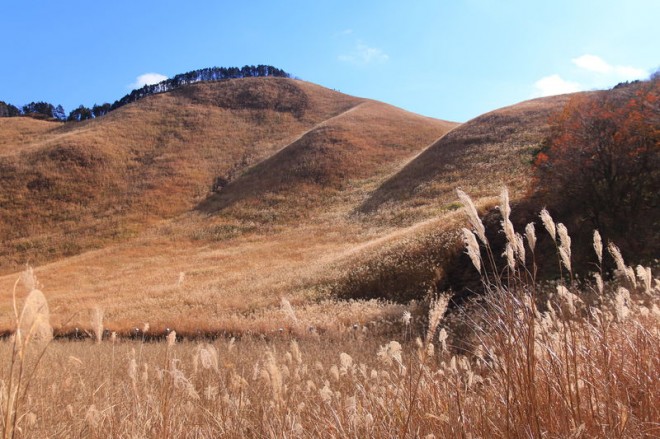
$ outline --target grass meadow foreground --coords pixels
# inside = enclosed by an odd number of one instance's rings
[[[603,245],[599,233],[594,234],[595,259],[599,270],[612,257],[617,267],[615,278],[604,282],[605,273],[597,272],[593,282],[579,281],[571,266],[571,241],[565,226],[555,223],[545,210],[540,221],[555,242],[562,276],[553,284],[540,283],[535,277],[536,230],[531,223],[522,234],[516,233],[509,219],[508,193],[501,194],[502,229],[507,238],[504,270],[495,268],[495,259],[476,210],[467,196],[459,192],[472,228],[463,230],[468,255],[481,275],[485,294],[458,308],[451,307],[449,294],[435,296],[424,314],[416,304],[389,308],[398,315],[382,329],[358,326],[322,333],[296,323],[298,310],[283,299],[282,308],[288,330],[266,336],[255,335],[202,341],[180,340],[172,331],[165,343],[104,336],[102,312],[95,313],[92,326],[96,338],[76,342],[53,339],[46,300],[29,271],[22,279],[31,291],[20,307],[15,299],[14,314],[17,331],[0,344],[0,429],[5,437],[179,437],[204,438],[227,437],[463,437],[537,437],[560,438],[601,437],[660,437],[660,286],[648,267],[627,267],[616,245]]]

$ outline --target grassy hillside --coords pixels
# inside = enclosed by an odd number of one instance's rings
[[[306,306],[309,325],[327,321],[328,306],[338,306],[334,299],[410,301],[451,287],[459,295],[480,285],[466,263],[460,230],[465,225],[454,190],[458,186],[475,197],[499,261],[504,241],[498,230],[501,219],[495,208],[501,185],[509,186],[512,202],[528,203],[512,217],[517,226],[535,218],[539,207],[528,201],[534,172],[531,161],[549,130],[549,118],[563,109],[568,95],[532,100],[488,113],[461,125],[423,117],[374,101],[351,97],[309,83],[279,78],[254,78],[211,83],[202,83],[146,98],[93,121],[66,125],[30,120],[2,121],[5,133],[1,166],[3,238],[1,252],[0,294],[8,299],[17,269],[30,261],[47,287],[55,324],[63,329],[87,325],[89,311],[102,306],[110,327],[121,332],[148,322],[160,329],[176,324],[181,331],[249,330],[265,332],[277,329],[280,300],[285,297],[296,306]],[[363,303],[341,320],[365,323],[383,312],[378,304]],[[541,239],[539,252],[544,256],[554,249],[551,241]],[[9,300],[0,303],[0,309],[9,310]]]
[[[461,218],[457,215],[453,189],[458,178],[476,194],[494,196],[493,184],[505,183],[520,190],[530,180],[529,153],[542,139],[548,114],[560,108],[564,98],[551,98],[523,103],[485,115],[462,125],[421,117],[381,103],[347,96],[307,83],[285,79],[261,78],[195,85],[148,98],[96,120],[74,125],[54,125],[45,144],[29,145],[2,157],[14,167],[4,185],[15,201],[2,212],[12,233],[4,246],[3,270],[10,271],[28,259],[33,263],[73,255],[92,247],[106,247],[36,269],[46,284],[60,325],[80,311],[84,313],[68,323],[85,325],[87,311],[101,305],[115,329],[128,328],[145,321],[164,327],[174,322],[189,328],[272,327],[269,311],[285,296],[298,305],[331,297],[408,299],[422,296],[444,276],[443,264],[459,251]],[[0,277],[3,294],[9,291],[13,276]],[[40,178],[45,182],[38,190],[27,188],[28,182]],[[491,196],[477,202],[485,209],[494,204]],[[218,176],[224,179],[221,189],[209,191]],[[495,179],[486,178],[486,172],[494,171]]]
[[[450,312],[450,295],[438,295],[425,313],[416,302],[398,305],[373,302],[330,302],[295,304],[283,299],[280,306],[234,319],[226,331],[201,338],[177,321],[173,331],[142,324],[114,333],[107,332],[108,315],[99,308],[90,313],[88,341],[50,340],[49,306],[32,272],[25,271],[21,288],[30,291],[16,324],[24,336],[0,340],[0,376],[6,396],[0,400],[1,430],[8,437],[66,436],[71,437],[292,437],[549,437],[595,437],[652,438],[660,433],[660,330],[659,285],[654,286],[651,268],[625,268],[612,281],[583,284],[567,280],[551,284],[539,283],[530,270],[536,263],[536,257],[523,266],[521,253],[536,254],[536,239],[561,227],[546,215],[542,226],[526,232],[519,248],[513,230],[499,229],[516,249],[505,272],[491,270],[488,244],[468,244],[473,271],[480,271],[486,291],[482,297]],[[606,250],[597,235],[591,244],[597,271],[605,260],[613,258],[626,265],[614,246]],[[566,263],[571,239],[562,232],[553,259],[577,276]],[[155,334],[168,334],[160,343],[147,342]],[[188,292],[187,284],[180,281],[178,296]],[[506,194],[498,203],[510,212]],[[472,226],[482,223],[476,215],[469,215]]]
[[[460,187],[477,197],[492,196],[498,187],[506,184],[517,198],[527,195],[533,174],[530,167],[534,153],[548,133],[550,116],[561,111],[569,96],[563,95],[528,101],[493,111],[464,123],[428,147],[376,190],[360,207],[358,211],[372,216],[388,218],[409,223],[436,213],[439,208],[450,209],[455,208],[455,188]]]
[[[250,78],[213,83],[201,83],[147,98],[97,119],[75,124],[50,123],[21,118],[4,119],[0,127],[0,206],[0,232],[3,237],[0,249],[0,272],[15,270],[26,262],[39,264],[133,237],[150,224],[188,211],[206,199],[218,177],[231,183],[252,167],[266,160],[278,162],[274,154],[285,155],[289,145],[303,137],[317,153],[336,141],[333,135],[322,128],[322,124],[366,101],[303,82],[278,78]],[[405,118],[422,121],[410,128],[420,132],[407,132],[395,138],[399,145],[390,145],[390,149],[401,149],[393,156],[405,154],[443,134],[449,124],[412,115],[376,116],[383,104],[371,103],[373,117],[366,110],[362,117],[382,125],[406,125]],[[343,148],[361,148],[359,129],[369,133],[379,130],[379,125],[370,128],[354,125],[341,131],[349,144],[356,135],[358,142]],[[333,158],[324,158],[326,170],[333,167]],[[315,160],[323,156],[312,152],[305,160]],[[277,172],[289,173],[283,162]],[[344,175],[350,180],[352,170],[347,169]],[[308,172],[326,172],[312,169]]]

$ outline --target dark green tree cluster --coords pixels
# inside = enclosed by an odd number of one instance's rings
[[[91,109],[82,105],[79,106],[79,107],[71,111],[67,119],[69,121],[81,121],[91,119],[94,117]]]
[[[269,65],[246,65],[241,68],[235,67],[216,67],[200,69],[176,75],[157,84],[147,85],[128,94],[112,104],[106,103],[99,105],[95,104],[91,109],[82,105],[70,112],[68,117],[61,105],[55,106],[46,102],[32,102],[20,108],[0,100],[0,117],[6,117],[27,116],[42,119],[54,119],[64,121],[82,121],[103,116],[109,112],[122,106],[153,94],[169,91],[193,83],[205,81],[218,81],[230,79],[253,77],[278,77],[291,78],[290,74],[285,71]]]
[[[157,84],[147,85],[139,89],[134,90],[111,105],[111,111],[127,104],[134,102],[147,96],[172,90],[193,83],[205,81],[218,81],[222,80],[252,77],[281,77],[288,78],[292,76],[283,70],[268,65],[248,66],[247,65],[241,68],[235,67],[216,67],[194,70],[186,73],[178,74]]]
[[[11,104],[7,103],[3,101],[0,101],[0,117],[13,117],[20,116],[21,114],[21,110],[17,107]]]
[[[95,104],[91,109],[82,105],[70,112],[70,113],[67,119],[69,121],[81,121],[95,118],[103,116],[109,112],[111,108],[111,104],[106,103],[99,105]]]
[[[64,120],[67,118],[62,105],[55,106],[52,104],[45,102],[32,102],[23,106],[20,108],[0,100],[0,117],[11,117],[26,116],[41,119],[51,119]]]
[[[25,115],[37,118],[48,118],[46,119],[54,118],[55,107],[51,103],[41,102],[32,102],[23,106],[22,109],[22,113]]]

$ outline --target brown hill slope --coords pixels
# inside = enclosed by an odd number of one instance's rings
[[[476,198],[496,194],[500,186],[507,185],[514,197],[521,197],[527,194],[532,175],[530,164],[534,153],[548,133],[550,115],[560,111],[569,99],[569,94],[527,101],[490,112],[464,123],[441,138],[422,152],[382,185],[359,207],[358,212],[407,224],[437,214],[443,210],[455,208],[455,188],[460,187]]]
[[[215,182],[229,183],[226,193],[231,197],[245,198],[244,193],[257,200],[252,213],[259,209],[266,183],[279,179],[278,191],[295,186],[294,181],[306,182],[316,175],[336,181],[373,176],[387,167],[385,160],[405,158],[447,131],[451,124],[402,112],[377,103],[345,95],[305,82],[279,78],[248,78],[212,83],[201,83],[147,98],[92,121],[65,124],[17,118],[1,120],[0,128],[0,271],[12,271],[27,261],[37,264],[130,238],[154,222],[181,214],[206,199]],[[345,112],[363,103],[354,120]],[[364,152],[355,156],[363,161],[351,164],[350,156],[355,149]],[[384,143],[362,144],[368,135]],[[327,145],[341,144],[341,148],[329,150]],[[369,170],[374,163],[382,164],[381,168]]]
[[[486,115],[455,129],[438,141],[433,141],[454,125],[417,116],[371,101],[345,98],[347,102],[304,126],[296,134],[269,148],[270,155],[242,166],[226,179],[231,181],[218,193],[200,197],[195,210],[159,223],[131,240],[44,266],[37,271],[57,312],[56,321],[63,322],[74,313],[99,306],[105,309],[108,324],[122,330],[145,321],[164,327],[175,322],[179,328],[210,330],[238,328],[262,331],[276,328],[282,323],[276,307],[283,296],[299,307],[333,295],[350,298],[385,297],[404,300],[421,296],[444,276],[443,265],[460,251],[460,239],[455,232],[462,225],[463,217],[446,205],[455,206],[453,190],[459,177],[470,192],[488,196],[478,202],[484,209],[493,205],[489,198],[499,193],[499,182],[521,187],[530,177],[529,152],[540,139],[549,113],[560,107],[564,97],[524,103]],[[182,94],[159,97],[187,103],[190,112],[222,98],[210,88],[194,93],[188,88]],[[363,322],[378,312],[369,305],[359,305],[346,319]],[[308,309],[306,320],[312,325],[328,319],[328,308],[321,307],[318,315]],[[0,277],[0,291],[8,291],[15,276]],[[390,190],[392,195],[370,210],[363,208]],[[305,92],[308,97],[332,99],[332,93],[320,94]],[[361,205],[364,214],[354,215]],[[78,323],[85,325],[86,312]],[[306,108],[315,107],[310,98]],[[521,196],[512,189],[512,197]]]
[[[293,217],[299,219],[302,208],[307,216],[315,209],[321,207],[326,211],[330,206],[343,207],[344,212],[350,211],[360,200],[351,196],[373,183],[383,180],[431,140],[436,138],[453,128],[456,124],[431,119],[406,112],[397,108],[372,101],[366,101],[319,124],[270,157],[251,168],[221,191],[205,200],[199,207],[201,211],[209,213],[231,213],[248,206],[255,210],[277,207],[277,217],[283,219]]]

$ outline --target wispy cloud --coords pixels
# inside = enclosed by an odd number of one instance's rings
[[[573,73],[580,78],[579,82],[574,80],[562,78],[559,74],[555,74],[543,77],[534,83],[534,88],[533,97],[541,97],[587,90],[601,88],[607,88],[612,86],[621,81],[628,81],[647,78],[650,73],[644,69],[631,66],[617,65],[610,64],[602,58],[598,56],[590,54],[584,54],[571,60],[572,64],[579,69]]]
[[[367,65],[375,63],[383,63],[389,61],[389,55],[379,48],[371,47],[362,42],[358,42],[350,53],[341,55],[337,58],[341,61],[361,65]]]
[[[579,83],[565,80],[557,74],[554,74],[540,79],[534,83],[535,92],[533,97],[542,97],[555,95],[576,92],[582,90],[582,89]]]
[[[156,84],[165,80],[169,78],[164,75],[157,73],[146,73],[137,77],[135,83],[129,84],[128,88],[135,89],[140,88],[146,85]]]
[[[589,72],[593,72],[598,74],[611,76],[623,80],[633,80],[646,78],[649,74],[646,70],[630,66],[612,65],[596,55],[586,54],[579,57],[572,59],[573,64],[581,69]]]

